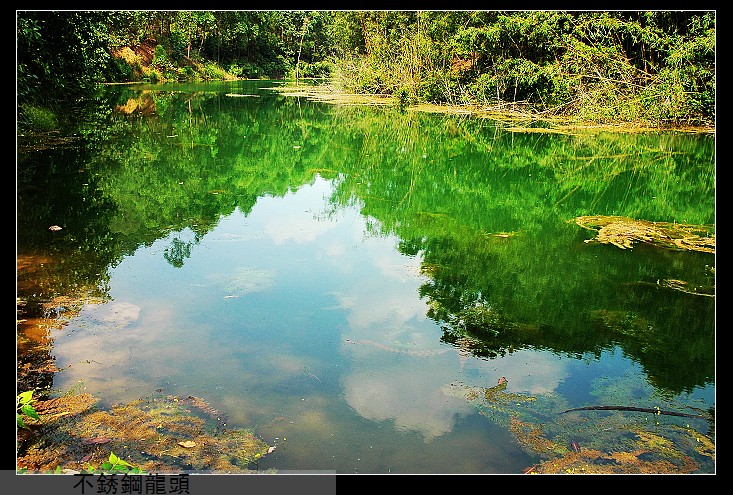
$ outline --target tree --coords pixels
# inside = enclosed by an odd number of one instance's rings
[[[109,63],[107,24],[109,13],[105,12],[59,11],[23,11],[17,13],[16,23],[17,31],[17,88],[18,102],[30,102],[40,99],[46,99],[47,95],[54,94],[58,98],[72,98],[84,92],[102,79],[101,75]]]

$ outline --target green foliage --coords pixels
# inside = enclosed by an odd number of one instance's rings
[[[394,95],[397,99],[400,106],[403,107],[408,106],[415,103],[417,99],[416,95],[407,87],[402,86],[394,92]]]
[[[16,406],[17,426],[23,428],[27,428],[23,417],[28,417],[40,421],[40,419],[33,405],[34,400],[33,395],[33,390],[29,390],[18,394],[16,398]]]
[[[159,69],[163,70],[172,69],[173,65],[169,58],[167,50],[163,44],[158,44],[155,49],[151,65]]]
[[[321,61],[310,63],[301,61],[299,69],[300,77],[307,78],[329,78],[332,74],[334,70],[334,64],[329,61]]]
[[[30,104],[22,104],[19,109],[19,115],[18,117],[19,125],[26,129],[41,132],[57,129],[59,125],[57,115],[51,110]]]
[[[105,72],[105,79],[111,81],[130,82],[135,80],[136,74],[142,74],[142,69],[139,63],[129,64],[125,61],[117,58],[113,58],[108,68]]]
[[[90,465],[87,468],[86,472],[94,474],[99,473],[133,474],[144,474],[144,471],[137,467],[120,458],[112,452],[110,452],[108,460],[106,461],[96,468]]]
[[[110,59],[107,44],[109,40],[106,30],[107,13],[94,11],[24,11],[18,13],[17,32],[17,63],[18,103],[33,102],[46,99],[49,94],[54,94],[56,99],[77,97],[87,91],[102,79],[102,75]]]
[[[715,82],[715,20],[712,12],[655,13],[595,12],[578,13],[537,11],[533,12],[443,13],[422,13],[416,16],[399,16],[388,13],[337,13],[333,28],[340,34],[335,51],[339,55],[341,86],[354,91],[394,93],[409,85],[417,87],[416,95],[429,101],[464,104],[502,105],[508,102],[526,102],[534,111],[575,116],[582,120],[601,122],[642,122],[654,125],[679,124],[711,125],[714,121]],[[362,64],[356,57],[369,61]]]
[[[418,82],[416,93],[419,100],[434,103],[439,103],[460,104],[463,102],[462,97],[463,93],[460,82],[454,77],[449,74],[437,72],[433,74],[427,74]]]
[[[189,56],[190,50],[189,40],[182,32],[176,31],[172,31],[170,35],[166,40],[165,46],[166,48],[166,59],[169,52],[170,63],[176,62],[177,63],[182,61]],[[157,58],[159,54],[156,46],[155,58]],[[158,47],[162,46],[160,43]]]
[[[86,12],[65,11],[59,12],[19,12],[17,26],[18,101],[37,98],[49,91],[78,92],[101,80],[127,81],[142,72],[112,59],[108,49],[154,39],[157,45],[150,74],[145,74],[149,81],[227,78],[226,71],[204,64],[200,72],[190,69],[191,61],[216,60],[217,67],[228,67],[235,76],[247,78],[276,78],[297,77],[333,77],[336,86],[355,92],[399,95],[437,103],[498,105],[525,101],[531,110],[600,122],[641,122],[654,125],[680,124],[711,125],[715,122],[715,12],[693,11],[648,12],[476,11],[144,11]]]
[[[496,66],[492,73],[483,73],[472,83],[468,87],[469,92],[481,103],[488,104],[504,101],[516,102],[523,101],[542,102],[545,96],[551,91],[549,87],[550,84],[542,67],[529,60],[515,58],[505,60]]]

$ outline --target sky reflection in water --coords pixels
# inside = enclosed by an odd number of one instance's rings
[[[319,178],[282,198],[262,197],[247,218],[238,211],[221,219],[217,227],[194,245],[182,268],[173,268],[162,256],[173,238],[186,242],[192,241],[191,232],[175,232],[125,259],[111,273],[111,303],[89,306],[56,336],[54,351],[61,369],[54,386],[62,390],[81,387],[110,404],[152,395],[161,387],[164,394],[201,396],[224,414],[229,424],[245,427],[260,425],[266,441],[301,435],[324,439],[336,434],[354,441],[386,423],[397,432],[413,432],[427,443],[451,433],[466,417],[478,414],[469,401],[444,393],[451,381],[479,387],[494,385],[501,376],[509,377],[509,391],[535,395],[552,394],[567,375],[568,361],[550,353],[524,350],[491,360],[476,358],[440,341],[441,329],[427,316],[427,304],[417,292],[425,277],[420,274],[420,256],[406,256],[397,252],[395,238],[367,234],[366,221],[355,208],[330,212],[327,200],[333,185]],[[302,459],[290,459],[294,466],[308,464]],[[354,422],[355,413],[369,422]],[[370,473],[369,465],[359,467]]]

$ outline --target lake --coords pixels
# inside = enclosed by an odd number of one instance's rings
[[[73,308],[63,325],[48,329],[49,352],[60,371],[52,376],[51,393],[90,392],[105,407],[151,397],[198,397],[214,409],[223,428],[247,428],[276,449],[250,466],[258,470],[352,473],[474,473],[571,472],[580,460],[601,472],[715,472],[714,452],[699,447],[702,436],[714,442],[714,420],[704,416],[715,410],[715,254],[692,242],[715,233],[715,136],[677,132],[558,132],[540,123],[499,121],[472,115],[423,113],[389,106],[330,104],[277,93],[278,80],[110,86],[93,102],[79,103],[75,141],[25,152],[18,157],[17,254],[47,257],[39,290],[25,296],[39,302],[70,293],[85,293],[86,303]],[[676,246],[642,241],[655,227],[691,233]],[[635,239],[624,238],[602,225],[638,229],[628,219],[647,221]]]

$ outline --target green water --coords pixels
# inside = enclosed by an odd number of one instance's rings
[[[636,244],[631,250],[589,241],[595,235],[573,221],[583,215],[616,215],[657,222],[703,225],[715,232],[715,136],[674,132],[553,134],[512,130],[507,124],[470,116],[416,113],[389,107],[330,105],[271,92],[277,80],[188,85],[113,86],[78,110],[77,140],[67,145],[18,154],[18,255],[46,253],[56,260],[41,299],[89,286],[104,303],[87,305],[61,329],[52,330],[56,394],[84,387],[106,406],[160,393],[204,398],[233,426],[249,428],[278,449],[258,463],[261,469],[335,471],[339,473],[515,473],[549,458],[520,442],[510,428],[512,418],[542,426],[549,439],[566,447],[572,440],[595,449],[621,450],[623,434],[577,429],[562,410],[591,405],[622,405],[695,413],[715,406],[715,255]],[[493,387],[503,375],[511,401],[475,401],[464,392],[473,387]],[[706,421],[657,415],[656,434],[684,425],[713,436]],[[697,472],[714,473],[714,461],[679,444],[700,466]],[[630,413],[622,421],[648,421],[643,414]],[[610,413],[594,412],[584,415],[592,423]],[[689,291],[676,290],[664,281],[681,281]]]

